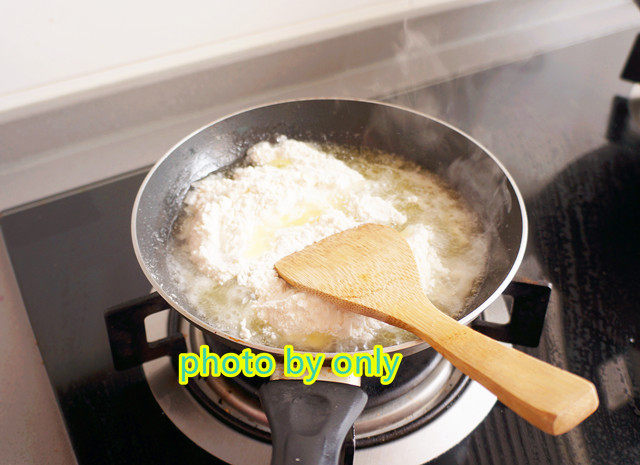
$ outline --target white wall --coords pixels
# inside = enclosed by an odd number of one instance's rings
[[[5,1],[0,13],[0,111],[6,109],[149,73],[222,55],[233,56],[280,42],[289,46],[298,38],[356,24],[374,21],[416,9],[451,3],[457,0],[167,0],[26,0],[22,1]]]

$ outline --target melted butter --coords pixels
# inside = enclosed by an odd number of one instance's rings
[[[309,334],[304,337],[304,342],[300,345],[303,347],[307,347],[313,350],[322,350],[325,348],[333,346],[335,342],[334,338],[330,335],[326,333],[317,332],[317,331]]]
[[[272,248],[272,243],[280,230],[298,226],[302,226],[312,221],[320,216],[328,210],[312,203],[305,202],[297,205],[294,212],[275,218],[271,218],[267,223],[260,225],[255,228],[251,241],[246,253],[246,258],[255,258],[260,256]]]
[[[278,168],[283,168],[291,165],[293,161],[286,159],[277,157],[273,159],[268,163],[271,166]]]

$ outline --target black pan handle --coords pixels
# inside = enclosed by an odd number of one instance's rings
[[[343,444],[355,421],[367,402],[367,394],[357,386],[336,382],[318,381],[311,385],[305,385],[302,381],[290,380],[276,380],[264,384],[259,391],[261,402],[266,412],[271,431],[272,449],[271,465],[338,465]]]
[[[507,287],[503,294],[513,298],[510,321],[506,324],[499,324],[476,319],[472,324],[472,328],[496,340],[526,347],[535,347],[539,345],[551,292],[551,287],[550,283],[534,282],[512,281]]]
[[[166,301],[156,292],[147,296],[129,301],[107,310],[105,314],[105,319],[114,365],[117,370],[125,370],[165,355],[175,355],[187,351],[183,335],[179,333],[170,334],[164,338],[150,343],[147,341],[144,321],[147,316],[170,308]]]

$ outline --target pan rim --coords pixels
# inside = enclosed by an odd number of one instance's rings
[[[212,326],[178,304],[162,287],[145,264],[139,246],[136,229],[138,208],[143,193],[147,184],[159,166],[182,144],[200,132],[216,124],[240,114],[261,108],[289,103],[319,101],[359,102],[389,107],[412,113],[427,118],[452,130],[469,140],[478,147],[496,163],[509,182],[514,192],[520,208],[522,224],[522,229],[519,247],[515,260],[502,282],[488,298],[473,310],[456,321],[462,324],[467,325],[474,320],[499,297],[514,278],[524,258],[528,237],[528,219],[523,197],[512,176],[499,159],[489,150],[472,136],[441,119],[404,106],[371,99],[333,97],[318,97],[313,98],[287,99],[253,106],[228,114],[209,123],[195,130],[173,145],[152,167],[143,180],[134,200],[131,219],[131,232],[134,251],[141,269],[153,287],[167,302],[174,309],[190,322],[199,328],[222,338],[252,349],[282,357],[284,356],[284,349],[247,341],[230,335]],[[413,353],[430,347],[428,343],[420,340],[414,340],[382,348],[385,353],[401,352],[406,353]],[[341,353],[374,353],[372,349],[353,352],[332,352],[298,351],[312,354],[324,353],[327,361]]]

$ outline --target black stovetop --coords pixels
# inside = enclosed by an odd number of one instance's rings
[[[531,223],[528,253],[520,274],[535,279],[546,277],[555,285],[541,347],[527,351],[595,381],[602,402],[598,411],[573,432],[557,438],[542,434],[499,404],[473,434],[436,463],[473,464],[639,464],[640,458],[640,239],[640,138],[628,136],[625,99],[630,86],[617,78],[635,34],[625,32],[387,99],[444,119],[473,135],[501,159],[523,192]],[[143,176],[141,171],[3,214],[0,224],[26,308],[80,464],[212,463],[211,457],[182,435],[157,406],[139,368],[117,373],[113,368],[103,317],[104,309],[148,292],[149,286],[134,258],[129,232],[129,218],[134,197]]]

